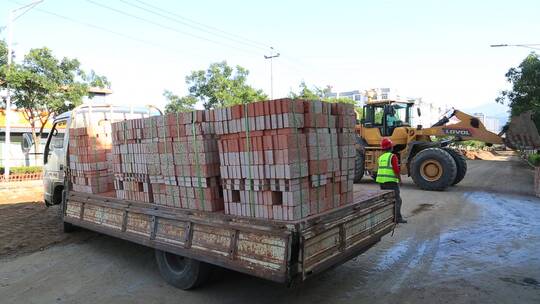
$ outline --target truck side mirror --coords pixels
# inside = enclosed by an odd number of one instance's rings
[[[415,108],[417,109],[417,113],[419,117],[421,116],[421,112],[420,108]]]

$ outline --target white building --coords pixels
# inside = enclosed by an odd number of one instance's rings
[[[474,116],[480,119],[480,120],[484,125],[488,131],[490,131],[494,133],[499,133],[501,130],[501,125],[499,119],[495,117],[491,117],[486,115],[483,113],[474,113],[473,116]]]
[[[430,127],[442,118],[442,117],[447,111],[446,107],[433,103],[422,100],[422,98],[417,98],[413,107],[412,120],[412,126],[422,125],[423,128],[428,128]],[[418,116],[418,110],[419,108],[422,116]]]

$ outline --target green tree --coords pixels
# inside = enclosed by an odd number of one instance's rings
[[[298,93],[292,91],[289,93],[289,97],[296,99],[317,100],[321,100],[325,98],[326,92],[329,92],[329,88],[328,91],[327,91],[316,86],[312,87],[314,88],[309,88],[305,81],[302,81],[299,86],[299,88]]]
[[[0,68],[4,67],[7,63],[7,46],[5,42],[6,41],[0,40]]]
[[[180,97],[172,93],[171,91],[165,90],[163,95],[168,101],[168,102],[165,108],[165,112],[168,113],[182,112],[186,112],[194,110],[194,106],[198,101],[196,97],[187,95],[189,96]]]
[[[512,84],[512,89],[503,91],[500,96],[496,99],[498,103],[508,104],[512,116],[517,115],[529,110],[533,110],[533,119],[538,129],[540,129],[540,60],[537,54],[533,52],[524,59],[518,67],[510,68],[506,75],[507,81]]]
[[[266,99],[267,97],[262,90],[253,88],[246,83],[249,71],[241,66],[231,67],[227,65],[226,60],[218,63],[212,63],[207,70],[192,71],[186,78],[186,83],[188,86],[190,95],[196,98],[202,102],[205,109],[227,106]]]
[[[322,87],[314,86],[311,89],[303,80],[299,86],[298,93],[291,91],[288,96],[291,98],[297,99],[318,100],[335,103],[335,102],[344,103],[348,103],[356,105],[356,103],[353,99],[342,97],[334,98],[336,97],[327,97],[331,91],[331,87],[327,86],[323,88]]]
[[[323,88],[322,87],[314,86],[311,88],[303,81],[299,84],[299,89],[297,93],[293,91],[289,92],[289,97],[295,99],[318,100],[326,102],[335,103],[344,103],[353,104],[357,115],[357,119],[362,119],[362,108],[358,105],[356,101],[350,98],[342,97],[334,98],[336,97],[327,97],[331,91],[331,87],[327,86]]]
[[[60,60],[55,57],[49,48],[31,49],[20,64],[13,64],[9,67],[3,66],[5,81],[1,86],[5,87],[9,84],[11,89],[13,102],[29,122],[35,144],[35,152],[39,154],[39,140],[42,136],[44,127],[51,117],[69,110],[82,103],[83,97],[88,95],[88,86],[93,80],[100,79],[94,84],[101,85],[109,84],[105,77],[99,76],[92,72],[90,78],[86,76],[84,72],[80,67],[80,62],[76,59],[64,58]]]
[[[0,40],[0,88],[4,88],[5,78],[5,74],[7,70],[6,68],[7,66],[7,47],[6,43],[2,40]],[[3,99],[1,103],[0,103],[2,108],[5,107],[4,101]]]
[[[94,70],[91,70],[89,74],[84,77],[89,86],[93,87],[106,88],[110,89],[111,85],[110,81],[104,76],[96,74]]]

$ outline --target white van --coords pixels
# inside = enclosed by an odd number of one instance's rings
[[[62,195],[64,188],[65,170],[67,159],[67,151],[69,135],[69,128],[83,127],[89,125],[89,122],[100,120],[110,120],[113,122],[128,119],[142,118],[155,115],[162,115],[161,111],[157,108],[153,106],[133,107],[135,106],[121,106],[106,104],[84,104],[71,111],[60,114],[54,120],[53,125],[48,137],[44,151],[44,174],[43,178],[44,184],[44,198],[46,206],[56,205],[61,203]]]

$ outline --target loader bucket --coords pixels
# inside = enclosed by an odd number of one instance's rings
[[[501,136],[504,132],[505,136],[504,143],[510,148],[516,150],[535,150],[540,149],[540,136],[532,117],[532,111],[527,111],[519,115],[512,117],[510,122],[507,126],[501,133]]]

